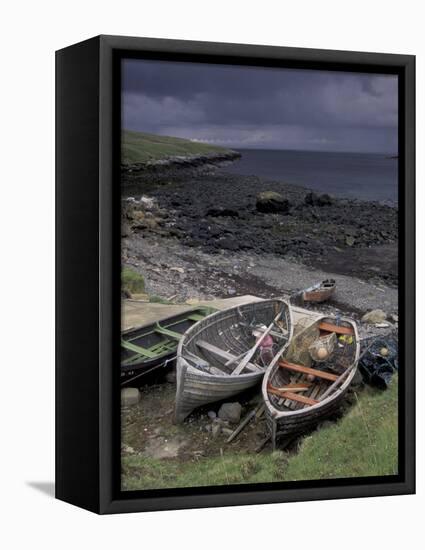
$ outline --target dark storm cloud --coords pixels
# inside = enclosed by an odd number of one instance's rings
[[[278,69],[133,60],[126,60],[123,65],[123,126],[128,129],[178,136],[236,147],[262,147],[393,152],[397,149],[397,80],[394,76],[302,70]]]

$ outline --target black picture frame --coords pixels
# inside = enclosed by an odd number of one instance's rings
[[[56,498],[101,514],[187,508],[408,494],[415,492],[415,125],[415,56],[352,52],[110,36],[99,36],[56,52]],[[256,485],[119,492],[120,456],[120,404],[117,362],[119,355],[120,307],[120,167],[119,62],[121,58],[134,56],[143,58],[368,72],[397,74],[399,79],[399,271],[400,363],[402,367],[399,379],[399,474],[395,477],[293,482]]]

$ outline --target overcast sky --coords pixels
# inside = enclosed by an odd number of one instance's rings
[[[122,121],[125,129],[193,139],[234,148],[258,148],[395,153],[397,149],[397,76],[322,71],[266,68],[139,60],[123,60]]]

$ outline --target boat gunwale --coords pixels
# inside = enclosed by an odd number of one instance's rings
[[[207,306],[199,306],[182,312],[174,314],[168,317],[154,321],[150,321],[138,326],[133,326],[121,331],[121,337],[138,330],[144,329],[148,329],[152,326],[158,323],[163,324],[171,319],[186,315],[194,314],[198,311],[203,311],[214,310],[214,308]],[[220,311],[212,311],[212,313],[206,313],[205,318]],[[203,319],[195,322],[195,324],[203,320]],[[145,334],[149,334],[155,330],[153,330]],[[187,319],[182,319],[183,321]],[[183,332],[182,336],[185,334]]]

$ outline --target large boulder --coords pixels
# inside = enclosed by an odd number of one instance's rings
[[[381,323],[386,320],[386,314],[383,310],[379,309],[377,309],[366,313],[362,318],[362,321],[366,323],[372,324]]]
[[[224,403],[220,408],[218,412],[218,417],[223,420],[226,420],[230,422],[235,424],[239,422],[241,417],[242,407],[237,401],[233,403]]]
[[[287,213],[289,210],[291,205],[289,200],[284,198],[281,194],[273,191],[266,191],[258,194],[256,200],[256,207],[259,212],[266,213]]]

